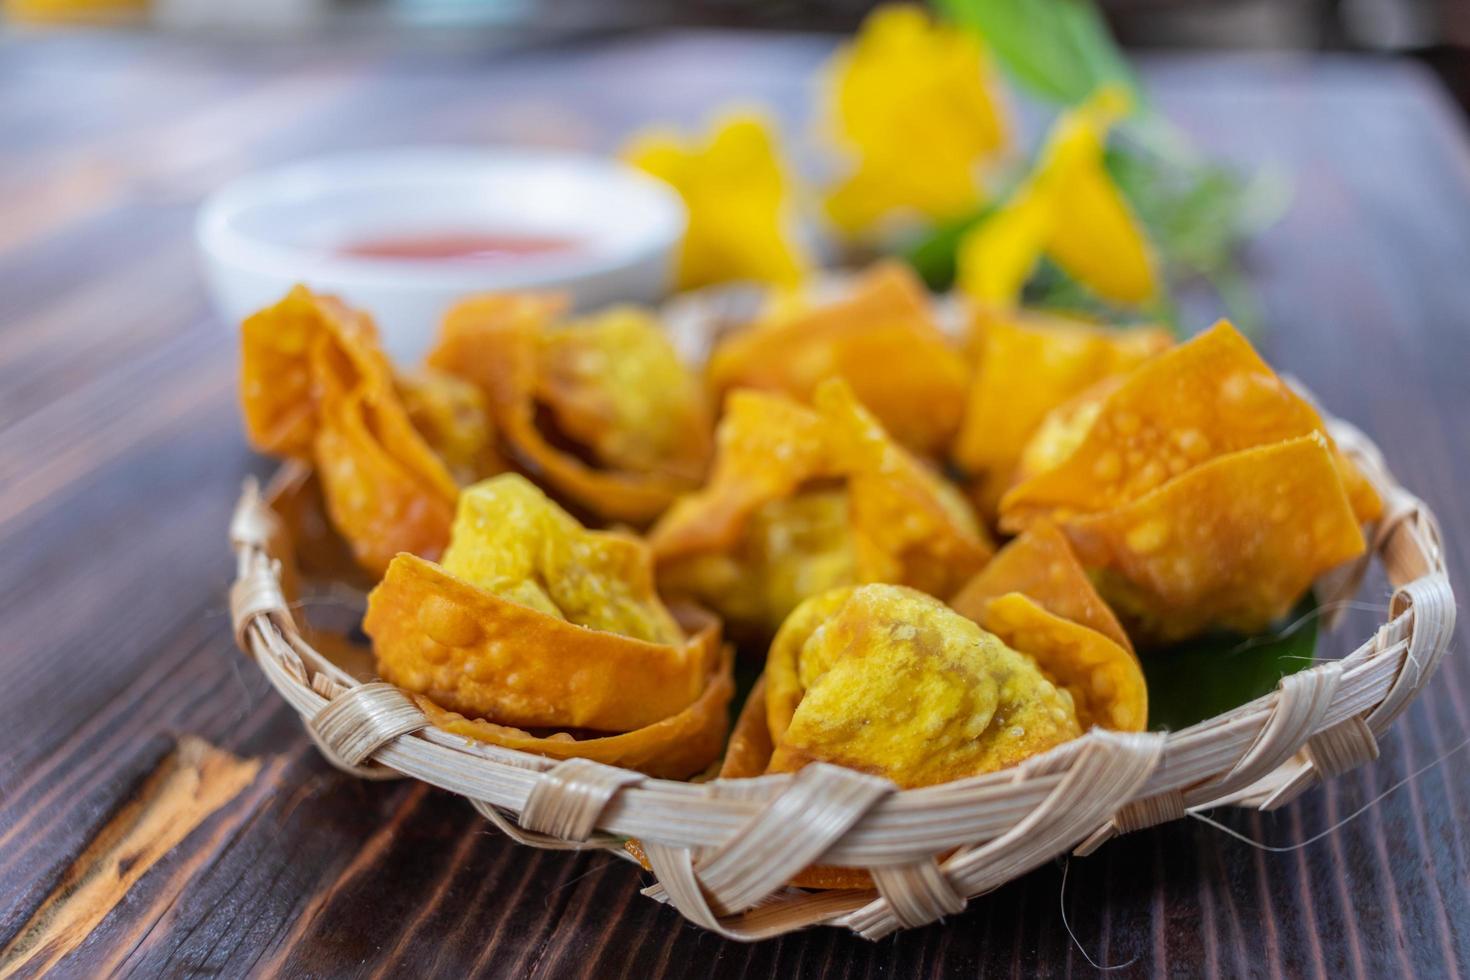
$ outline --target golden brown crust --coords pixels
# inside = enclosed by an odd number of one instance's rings
[[[1001,496],[1014,481],[1023,449],[1048,413],[1084,392],[1103,379],[1124,374],[1172,344],[1168,331],[1148,326],[1118,331],[1089,323],[1031,313],[979,311],[971,327],[971,345],[975,354],[975,374],[967,393],[964,419],[953,446],[953,458],[974,480],[974,496],[983,514],[993,518]]]
[[[818,387],[810,409],[780,395],[746,390],[732,393],[718,432],[718,453],[711,479],[700,491],[681,498],[652,530],[650,538],[664,586],[702,601],[747,632],[769,636],[799,601],[828,588],[862,582],[897,582],[947,596],[985,563],[993,547],[958,490],[892,441],[843,380],[833,378]],[[770,527],[782,515],[790,526]]]
[[[1132,653],[1102,633],[1050,611],[1027,595],[1013,592],[986,601],[980,624],[1010,647],[1029,656],[1049,679],[1071,695],[1079,727],[1084,731],[1095,725],[1118,731],[1141,732],[1148,727],[1148,696],[1145,678],[1138,661]]]
[[[446,710],[420,694],[415,699],[434,725],[450,732],[504,747],[559,759],[581,758],[640,771],[657,778],[686,779],[703,771],[719,757],[728,727],[728,703],[734,692],[731,651],[724,649],[714,658],[707,681],[697,699],[677,713],[638,729],[614,735],[576,738],[566,732],[545,736],[480,719],[470,719]]]
[[[722,779],[738,779],[755,777],[764,773],[769,763],[773,747],[766,718],[766,679],[763,673],[751,689],[732,729],[718,775]]]
[[[774,748],[768,771],[793,771],[813,761],[824,761],[881,775],[904,787],[931,785],[1004,768],[1081,734],[1070,697],[1046,679],[1031,660],[930,596],[896,585],[865,585],[813,597],[795,611],[775,638],[767,666],[767,719]]]
[[[800,401],[809,400],[819,383],[832,376],[844,379],[897,442],[920,454],[937,458],[944,453],[959,424],[969,377],[964,359],[932,321],[928,296],[914,273],[902,262],[892,260],[879,263],[862,275],[845,298],[758,323],[723,339],[712,355],[707,373],[717,396],[741,387],[784,393]]]
[[[1220,456],[1121,507],[1069,521],[1062,526],[1082,563],[1098,571],[1099,589],[1137,637],[1160,644],[1186,638],[1212,626],[1252,635],[1285,614],[1322,572],[1363,553],[1366,545],[1329,445],[1319,433],[1304,437]]]
[[[1003,549],[948,602],[956,611],[984,625],[984,612],[989,601],[1011,592],[1023,593],[1054,614],[1097,631],[1132,653],[1132,644],[1113,611],[1098,594],[1063,533],[1048,522],[1039,522],[1001,548]]]
[[[382,678],[469,717],[487,717],[506,725],[529,727],[570,727],[616,732],[640,729],[681,711],[699,697],[720,645],[718,625],[713,623],[681,645],[656,644],[582,626],[543,613],[474,586],[413,555],[400,555],[392,562],[383,581],[371,592],[363,627],[373,641]]]
[[[1272,371],[1239,333],[1223,320],[1209,331],[1139,367],[1105,398],[1076,448],[1057,465],[1012,487],[1000,501],[1000,524],[1008,530],[1019,531],[1042,517],[1061,524],[1073,516],[1100,514],[1138,499],[1188,470],[1223,455],[1326,431],[1320,415]],[[1338,471],[1360,522],[1375,520],[1383,507],[1376,493],[1350,461],[1331,446]]]
[[[264,452],[314,461],[331,521],[351,546],[357,561],[370,572],[380,573],[400,550],[434,558],[445,545],[458,488],[449,470],[415,428],[399,397],[391,367],[379,348],[371,319],[330,297],[319,297],[299,285],[281,302],[248,318],[242,328],[242,399],[247,435],[252,445]]]
[[[697,486],[709,454],[711,422],[704,399],[691,374],[668,383],[639,386],[639,397],[657,400],[650,410],[674,428],[667,445],[616,449],[618,436],[636,437],[637,426],[609,429],[620,424],[595,383],[600,375],[576,371],[577,325],[553,326],[566,305],[562,297],[533,294],[481,296],[456,305],[445,318],[437,346],[427,360],[432,367],[463,377],[484,389],[499,432],[517,462],[569,503],[605,519],[643,525],[657,517],[678,494]],[[663,365],[666,373],[683,371],[674,365]]]

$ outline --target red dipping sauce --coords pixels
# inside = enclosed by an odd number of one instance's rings
[[[498,262],[538,256],[570,253],[578,250],[581,244],[572,238],[514,233],[486,233],[446,232],[421,234],[379,236],[352,241],[338,248],[339,254],[351,257],[417,261]]]

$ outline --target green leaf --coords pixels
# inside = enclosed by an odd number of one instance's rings
[[[1178,335],[1179,326],[1176,310],[1167,281],[1160,283],[1161,295],[1155,303],[1139,308],[1117,306],[1100,297],[1085,285],[1075,279],[1048,257],[1043,256],[1023,291],[1023,306],[1122,327],[1146,324],[1167,326]]]
[[[1110,174],[1129,202],[1163,260],[1165,279],[1176,284],[1199,278],[1215,289],[1233,320],[1248,334],[1260,331],[1261,307],[1248,279],[1239,265],[1239,254],[1246,241],[1280,216],[1291,194],[1278,174],[1266,172],[1249,179],[1232,167],[1177,148],[1177,139],[1114,139],[1107,150],[1106,163]],[[1130,126],[1125,135],[1142,136],[1142,128]]]
[[[900,254],[914,269],[932,292],[945,292],[953,286],[957,272],[957,255],[960,243],[966,232],[987,217],[993,209],[988,207],[961,218],[939,224],[900,249]]]
[[[1137,325],[1141,323],[1162,324],[1178,332],[1177,313],[1166,282],[1162,284],[1163,294],[1156,305],[1147,309],[1130,309],[1111,305],[1071,277],[1047,257],[1042,256],[1036,270],[1026,284],[1022,297],[1024,306],[1064,314],[1069,314],[1119,326]],[[957,273],[957,253],[964,235],[972,228],[989,217],[995,208],[987,207],[963,218],[936,226],[899,249],[898,254],[913,267],[931,291],[943,292],[953,288]]]
[[[1178,730],[1223,713],[1275,690],[1281,678],[1310,666],[1314,660],[1319,621],[1316,599],[1310,592],[1274,630],[1255,637],[1219,633],[1144,653],[1140,657],[1149,690],[1149,723],[1151,730]]]
[[[944,17],[978,33],[1012,80],[1044,98],[1070,106],[1086,98],[1101,84],[1120,84],[1129,90],[1138,105],[1144,101],[1135,76],[1110,34],[1105,22],[1091,0],[935,0],[935,6]]]
[[[1244,236],[1241,222],[1248,185],[1234,169],[1211,162],[1186,163],[1169,160],[1115,140],[1106,153],[1107,169],[1169,259],[1195,270],[1215,268],[1227,261]]]

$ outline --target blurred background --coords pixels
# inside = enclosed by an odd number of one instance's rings
[[[595,37],[652,28],[715,27],[766,30],[852,31],[874,3],[863,0],[253,0],[247,3],[212,0],[0,0],[0,30],[8,34],[61,25],[98,25],[191,38],[277,44],[330,38],[334,45],[485,49]],[[1290,49],[1371,52],[1409,56],[1426,63],[1445,81],[1463,108],[1470,104],[1470,4],[1462,0],[1103,0],[1101,6],[1120,41],[1133,48]]]

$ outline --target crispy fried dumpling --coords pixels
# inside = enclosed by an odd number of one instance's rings
[[[650,554],[639,539],[617,532],[587,531],[522,477],[509,473],[467,489],[461,496],[449,548],[441,566],[407,554],[394,558],[384,579],[371,594],[363,628],[373,640],[380,673],[387,680],[466,720],[465,732],[515,747],[531,747],[526,740],[543,737],[518,730],[570,729],[612,733],[655,733],[621,743],[646,761],[658,758],[644,739],[680,738],[715,727],[723,738],[730,666],[720,647],[718,625],[709,617],[687,609],[678,617],[665,606],[654,589]],[[701,762],[706,766],[718,755],[718,739],[705,738],[714,748]],[[555,754],[579,755],[563,745]],[[711,703],[712,687],[723,692]]]
[[[1056,527],[1043,521],[1006,545],[951,601],[951,606],[1035,661],[1046,677],[1071,694],[1079,722],[1084,729],[1094,724],[1120,731],[1143,731],[1148,723],[1148,697],[1145,679],[1126,633],[1109,607],[1097,593],[1064,536]]]
[[[1149,643],[1168,643],[1186,638],[1212,627],[1250,634],[1261,632],[1290,610],[1320,574],[1363,553],[1366,545],[1341,477],[1341,464],[1322,435],[1316,434],[1220,456],[1111,511],[1074,518],[1063,527],[1081,561],[1094,572],[1100,590],[1137,638]]]
[[[243,324],[241,393],[247,434],[252,446],[266,453],[312,461],[317,471],[325,505],[334,527],[350,545],[356,560],[369,572],[380,573],[399,551],[436,558],[447,542],[458,486],[449,466],[415,424],[389,362],[379,347],[371,318],[331,297],[322,297],[299,285],[283,301],[248,318]],[[479,476],[496,465],[491,431],[482,423],[471,432],[452,433],[465,459],[476,458]]]
[[[766,673],[766,710],[773,751],[767,771],[793,771],[815,760],[834,763],[885,776],[905,787],[930,785],[1005,768],[1081,734],[1071,696],[1048,681],[1032,661],[929,595],[898,586],[868,585],[835,590],[808,600],[789,617],[772,645]]]
[[[632,308],[614,308],[580,320],[559,321],[565,303],[558,297],[532,294],[474,297],[455,306],[445,318],[438,344],[428,358],[430,366],[471,381],[484,391],[497,428],[514,460],[570,506],[603,519],[643,525],[655,518],[679,493],[695,488],[704,475],[712,445],[712,421],[701,380],[686,368],[651,314]]]
[[[876,581],[905,584],[946,596],[983,564],[993,549],[956,489],[892,441],[842,380],[832,379],[817,388],[811,410],[782,395],[747,390],[732,393],[718,432],[718,449],[712,477],[704,488],[679,500],[651,532],[650,543],[658,560],[660,582],[670,593],[688,595],[721,613],[733,629],[754,636],[769,636],[799,601],[837,586]]]
[[[483,393],[474,385],[453,375],[427,368],[416,371],[398,374],[397,385],[399,397],[413,425],[444,463],[460,486],[466,486],[503,472],[508,468],[496,444],[493,424]]]
[[[1115,385],[1099,390],[1090,406],[1068,405],[1069,423],[1043,436],[1062,443],[1062,450],[1042,454],[1052,465],[1033,473],[1006,493],[1000,503],[1000,526],[1016,532],[1043,516],[1059,523],[1078,515],[1101,513],[1135,500],[1192,468],[1225,454],[1326,431],[1317,411],[1281,380],[1232,326],[1223,321],[1205,333],[1146,362]],[[1334,448],[1334,458],[1360,523],[1376,519],[1383,505],[1356,467]]]
[[[974,496],[984,512],[992,517],[1001,496],[1015,479],[1022,452],[1047,415],[1105,379],[1126,373],[1171,344],[1167,330],[1149,327],[1117,330],[1059,317],[1014,313],[982,313],[974,319],[971,338],[976,362],[975,375],[968,392],[964,417],[953,447],[952,457],[974,482]]]
[[[1212,628],[1258,632],[1292,607],[1319,574],[1362,554],[1366,545],[1358,525],[1379,515],[1382,504],[1371,484],[1331,442],[1316,411],[1277,377],[1232,327],[1223,323],[1057,411],[1037,430],[1022,459],[1023,480],[1006,493],[1000,504],[1001,526],[1015,530],[1055,521],[1133,637],[1150,645],[1175,641]]]
[[[846,380],[858,398],[898,443],[923,456],[942,456],[960,423],[969,371],[963,358],[935,323],[923,285],[906,265],[892,261],[878,264],[859,278],[848,295],[837,301],[781,310],[756,324],[723,339],[712,354],[709,366],[710,383],[718,396],[740,387],[779,392],[806,403],[821,382],[834,376]]]

